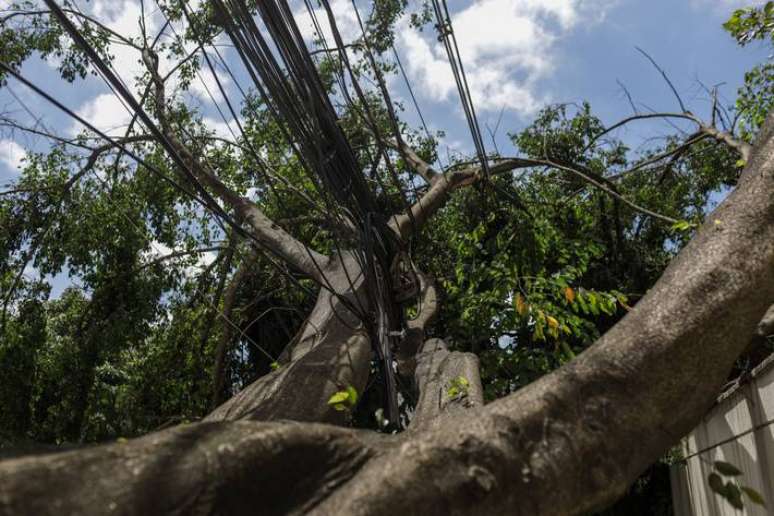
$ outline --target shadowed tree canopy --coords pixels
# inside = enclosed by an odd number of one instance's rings
[[[439,160],[439,135],[407,124],[389,88],[403,71],[393,44],[396,21],[410,18],[411,30],[437,30],[455,62],[453,32],[444,1],[382,0],[353,4],[359,34],[344,41],[329,2],[225,0],[144,2],[136,37],[118,33],[71,1],[18,1],[0,13],[0,88],[27,88],[42,100],[32,108],[69,112],[54,89],[27,79],[23,64],[55,57],[61,78],[73,87],[93,73],[107,84],[133,114],[128,126],[106,134],[81,118],[77,136],[63,134],[9,112],[0,114],[2,132],[34,135],[51,144],[43,151],[29,151],[18,177],[0,196],[0,514],[249,514],[587,514],[612,505],[698,422],[727,380],[753,367],[772,347],[774,291],[774,127],[770,62],[749,71],[735,105],[723,106],[717,90],[708,90],[709,112],[692,111],[654,60],[643,53],[674,94],[675,109],[635,112],[606,126],[587,103],[546,106],[525,129],[508,134],[513,148],[486,154],[472,104],[467,111],[476,153]],[[772,39],[772,5],[735,12],[725,27],[741,43]],[[620,128],[667,120],[675,130],[634,149],[618,137]],[[188,92],[203,81],[227,128],[216,132]],[[133,75],[114,66],[115,51],[131,52],[140,71]],[[317,30],[311,40],[301,33],[293,16],[306,9]],[[70,286],[52,296],[52,278],[65,276]],[[459,98],[468,101],[462,69]]]

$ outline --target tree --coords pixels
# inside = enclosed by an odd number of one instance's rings
[[[398,122],[382,85],[393,20],[406,8],[405,2],[378,2],[356,47],[357,62],[342,53],[319,60],[312,76],[293,49],[284,2],[212,2],[191,13],[184,3],[159,4],[172,21],[188,20],[185,35],[161,43],[150,35],[131,40],[74,10],[24,8],[5,16],[3,33],[6,80],[22,78],[13,67],[35,52],[60,54],[62,77],[72,80],[107,61],[111,39],[135,50],[144,67],[136,86],[141,99],[126,135],[104,143],[90,131],[31,159],[0,207],[3,224],[3,360],[23,378],[44,377],[20,397],[4,396],[11,434],[98,441],[126,428],[139,433],[159,424],[152,417],[124,422],[115,407],[157,407],[159,413],[204,413],[210,399],[218,405],[202,420],[91,448],[3,460],[2,512],[77,513],[253,512],[386,513],[396,512],[570,514],[601,508],[619,496],[636,476],[692,428],[716,395],[774,297],[774,139],[771,119],[754,142],[736,136],[719,108],[705,122],[682,106],[676,113],[638,113],[607,128],[588,109],[547,108],[530,128],[513,137],[522,153],[434,169],[434,140],[420,137]],[[223,26],[236,46],[251,15],[259,15],[311,85],[306,90],[293,74],[268,76],[269,66],[257,69],[270,93],[246,96],[239,139],[223,142],[178,95],[210,61],[206,49]],[[656,117],[689,123],[695,131],[631,162],[623,144],[605,141],[618,126]],[[32,262],[45,274],[67,268],[83,279],[85,294],[72,289],[55,302],[45,301],[45,285],[24,278],[23,270]],[[253,362],[261,376],[221,403],[243,378],[231,347],[236,332],[267,355]],[[509,360],[523,365],[531,354],[546,362],[505,383],[496,370]],[[366,76],[377,85],[375,91],[359,91],[337,112],[327,103]],[[643,291],[693,230],[695,235],[633,309],[623,291]],[[217,251],[203,274],[187,275],[188,260],[166,269],[163,263]],[[708,195],[724,185],[734,189],[700,228]],[[269,309],[274,339],[250,333]],[[450,247],[407,256],[406,247],[447,241]],[[336,142],[326,160],[314,160],[315,141]],[[170,248],[168,254],[147,259],[154,240]],[[487,404],[477,355],[495,362],[486,367]],[[496,354],[503,336],[519,342],[509,353]],[[390,421],[372,418],[372,406],[384,407]],[[432,337],[449,332],[470,347]],[[295,308],[291,316],[277,315],[277,304]],[[397,434],[373,431],[400,426],[409,428]],[[441,288],[452,311],[440,310]],[[351,163],[373,163],[367,175]],[[73,151],[84,163],[71,172]],[[280,94],[309,104],[278,101]],[[289,342],[276,333],[297,331]],[[145,397],[115,400],[128,392]]]

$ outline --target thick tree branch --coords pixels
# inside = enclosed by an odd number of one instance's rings
[[[342,256],[336,255],[324,272],[335,292],[321,288],[316,304],[297,336],[278,359],[281,368],[260,378],[214,410],[205,420],[220,421],[243,419],[272,420],[280,419],[347,424],[347,414],[336,410],[326,402],[336,392],[351,386],[362,393],[369,377],[372,350],[369,336],[358,316],[343,303],[342,299],[348,300],[351,306],[361,306],[367,310],[368,306],[363,275],[356,258],[349,253]]]
[[[143,54],[143,59],[155,85],[155,93],[156,115],[165,137],[198,180],[224,202],[233,208],[240,218],[246,221],[250,228],[252,236],[259,242],[279,255],[285,262],[311,277],[321,285],[325,280],[321,271],[328,262],[329,258],[313,250],[286,232],[272,221],[259,209],[257,205],[228,187],[209,166],[194,156],[192,152],[179,140],[168,116],[165,98],[165,85],[158,73],[157,62],[147,49]]]
[[[751,334],[774,297],[774,121],[771,115],[736,190],[721,205],[635,309],[576,360],[509,397],[496,401],[468,417],[446,417],[394,453],[374,460],[323,505],[348,514],[393,514],[408,510],[430,514],[582,514],[598,509],[618,497],[636,476],[694,426],[714,400],[737,356],[746,348]],[[422,482],[432,474],[434,482]]]
[[[440,174],[436,170],[421,158],[419,156],[412,147],[408,145],[401,138],[400,145],[393,140],[386,140],[385,143],[391,147],[399,151],[409,166],[419,174],[428,184],[432,184],[433,180]]]
[[[700,131],[704,133],[736,150],[744,161],[747,162],[750,158],[752,151],[752,146],[746,142],[735,137],[729,132],[719,130],[713,126],[700,124]]]
[[[41,456],[24,457],[0,462],[0,515],[76,515],[253,514],[274,515],[305,514],[358,470],[367,459],[375,454],[379,436],[324,425],[243,421],[223,423],[201,423],[179,426],[128,442]]]
[[[407,239],[412,231],[417,231],[422,228],[429,218],[442,207],[449,193],[458,188],[476,181],[476,174],[468,170],[453,172],[448,172],[434,176],[428,191],[424,193],[416,203],[410,207],[411,215],[404,213],[392,218],[389,225],[403,240]]]
[[[479,369],[479,360],[475,354],[449,351],[445,343],[440,339],[430,339],[425,342],[416,359],[415,380],[419,396],[410,430],[414,432],[425,428],[444,414],[456,414],[469,409],[483,407],[484,401]]]
[[[417,271],[417,275],[420,285],[420,294],[417,308],[418,312],[415,318],[407,320],[406,327],[406,335],[401,341],[396,356],[399,373],[407,378],[412,378],[416,365],[416,355],[421,348],[426,338],[426,327],[437,317],[438,307],[438,297],[434,281],[421,272]]]

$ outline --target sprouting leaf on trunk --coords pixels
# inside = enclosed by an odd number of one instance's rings
[[[450,380],[447,390],[447,395],[450,399],[461,398],[467,396],[468,394],[470,384],[468,380],[463,376],[459,376]]]
[[[686,232],[696,227],[696,225],[688,221],[684,220],[681,220],[674,223],[671,227],[672,231],[679,232]]]
[[[357,391],[353,386],[349,385],[345,390],[335,392],[329,399],[327,403],[333,407],[336,411],[351,410],[357,403],[358,395]]]

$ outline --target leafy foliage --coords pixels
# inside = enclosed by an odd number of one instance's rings
[[[358,394],[356,389],[351,384],[343,390],[335,392],[329,399],[327,403],[333,407],[334,409],[339,411],[352,410],[357,405],[358,399]]]
[[[750,142],[760,129],[768,113],[774,105],[774,65],[769,61],[759,64],[745,74],[744,84],[738,93],[736,106],[740,119],[740,127],[742,135]],[[743,46],[755,41],[762,41],[771,48],[774,38],[774,2],[769,1],[760,7],[754,7],[736,10],[724,25],[725,29]]]
[[[714,461],[712,464],[714,471],[708,475],[708,484],[713,492],[725,499],[732,507],[738,510],[744,509],[743,493],[752,503],[766,507],[765,501],[762,495],[754,489],[748,486],[740,485],[735,478],[744,474],[736,466],[728,462],[722,461]],[[723,477],[732,477],[724,482]]]

